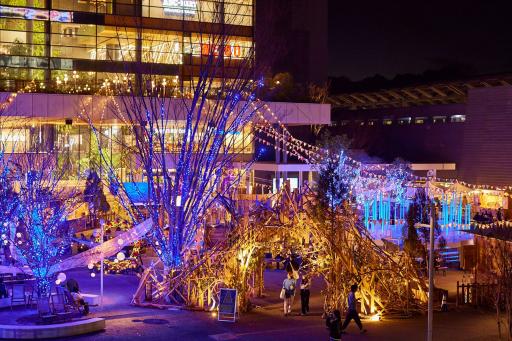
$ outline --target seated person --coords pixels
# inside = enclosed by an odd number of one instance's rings
[[[88,303],[84,300],[79,290],[78,282],[74,279],[70,278],[66,283],[66,287],[69,291],[74,301],[78,304],[83,307],[83,313],[84,315],[88,315],[89,311],[89,307]]]

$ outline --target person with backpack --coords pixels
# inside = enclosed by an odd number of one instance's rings
[[[293,274],[293,272],[288,272],[287,276],[288,277],[284,279],[282,289],[282,295],[280,295],[285,297],[281,297],[284,301],[284,315],[287,316],[291,314],[291,308],[293,304],[295,292],[296,284],[296,280]]]
[[[341,329],[342,324],[341,323],[341,314],[339,310],[334,310],[332,314],[329,315],[326,319],[326,325],[329,330],[329,341],[340,341],[342,332]]]
[[[344,331],[352,319],[354,319],[354,320],[358,326],[361,334],[366,333],[366,329],[363,329],[363,328],[356,306],[357,300],[355,294],[358,289],[358,286],[359,285],[355,284],[351,286],[351,290],[348,296],[348,309],[346,317],[341,329],[343,333]]]

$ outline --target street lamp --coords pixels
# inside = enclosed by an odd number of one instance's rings
[[[100,306],[102,310],[104,308],[103,304],[104,284],[104,257],[103,248],[101,252],[100,273]],[[101,229],[100,238],[101,246],[104,242],[104,220],[100,218],[100,225]]]
[[[432,341],[433,327],[433,307],[434,285],[434,281],[433,277],[434,273],[434,269],[433,265],[434,259],[434,233],[435,211],[435,207],[433,202],[431,202],[428,195],[429,181],[427,181],[426,186],[426,196],[428,201],[431,206],[430,215],[429,220],[430,218],[429,224],[423,224],[419,223],[415,224],[416,229],[417,228],[421,227],[430,229],[429,240],[429,253],[428,274],[429,278],[428,299],[428,318],[427,337],[427,341]]]
[[[430,229],[429,252],[428,277],[429,276],[428,301],[428,320],[427,341],[432,341],[433,309],[433,297],[434,293],[433,286],[434,288],[433,273],[433,265],[434,243],[434,221],[431,214],[430,219],[430,224],[415,224],[416,229],[421,227]]]

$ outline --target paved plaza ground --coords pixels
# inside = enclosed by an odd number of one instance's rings
[[[91,316],[107,318],[107,331],[91,335],[71,338],[68,340],[177,340],[181,341],[194,340],[280,340],[285,341],[328,340],[328,334],[321,316],[321,302],[320,293],[321,283],[314,282],[312,288],[312,313],[308,316],[296,316],[284,317],[282,313],[282,301],[278,298],[280,286],[285,275],[283,271],[267,270],[266,275],[266,297],[255,302],[259,306],[252,311],[241,316],[240,320],[235,323],[219,322],[208,313],[179,310],[161,310],[135,307],[128,304],[138,282],[137,277],[124,275],[105,275],[105,309],[93,308]],[[468,308],[463,310],[435,314],[434,340],[497,340],[497,328],[492,314]],[[342,340],[425,340],[426,316],[419,316],[411,319],[397,319],[378,321],[363,321],[369,333],[360,335],[355,324],[350,325]],[[68,278],[77,278],[83,291],[89,293],[99,293],[99,277],[91,278],[86,269],[67,272]],[[0,318],[6,323],[15,323],[21,312],[16,308],[12,313],[7,309],[0,312]],[[296,300],[294,306],[295,312],[299,312],[300,300]]]

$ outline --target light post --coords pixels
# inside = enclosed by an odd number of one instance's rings
[[[163,90],[163,97],[165,97],[165,90],[167,83],[167,81],[165,77],[162,82]]]
[[[431,202],[430,228],[429,254],[429,284],[428,307],[428,321],[427,340],[432,341],[433,333],[433,307],[434,285],[434,269],[433,265],[434,261],[434,224],[435,208]]]
[[[434,221],[431,213],[430,220],[430,224],[415,224],[416,229],[421,227],[430,229],[429,252],[428,275],[429,279],[428,298],[428,322],[427,337],[427,341],[432,341],[433,311],[433,288],[434,284],[433,277],[433,265],[434,243]]]
[[[429,248],[429,253],[428,274],[429,278],[428,299],[428,316],[427,337],[427,341],[432,341],[433,329],[433,306],[434,284],[434,269],[433,265],[434,261],[434,236],[435,208],[434,204],[430,200],[428,193],[429,186],[429,182],[427,179],[426,186],[426,197],[431,207],[429,220],[430,218],[429,224],[415,224],[415,228],[422,227],[430,229]]]
[[[100,273],[100,306],[102,310],[103,308],[103,302],[104,282],[104,257],[103,248],[101,252]],[[102,218],[100,221],[101,231],[100,236],[101,244],[105,243],[104,242],[104,222]]]
[[[74,91],[77,92],[77,80],[79,77],[79,76],[76,71],[73,71],[72,77],[74,80]]]

